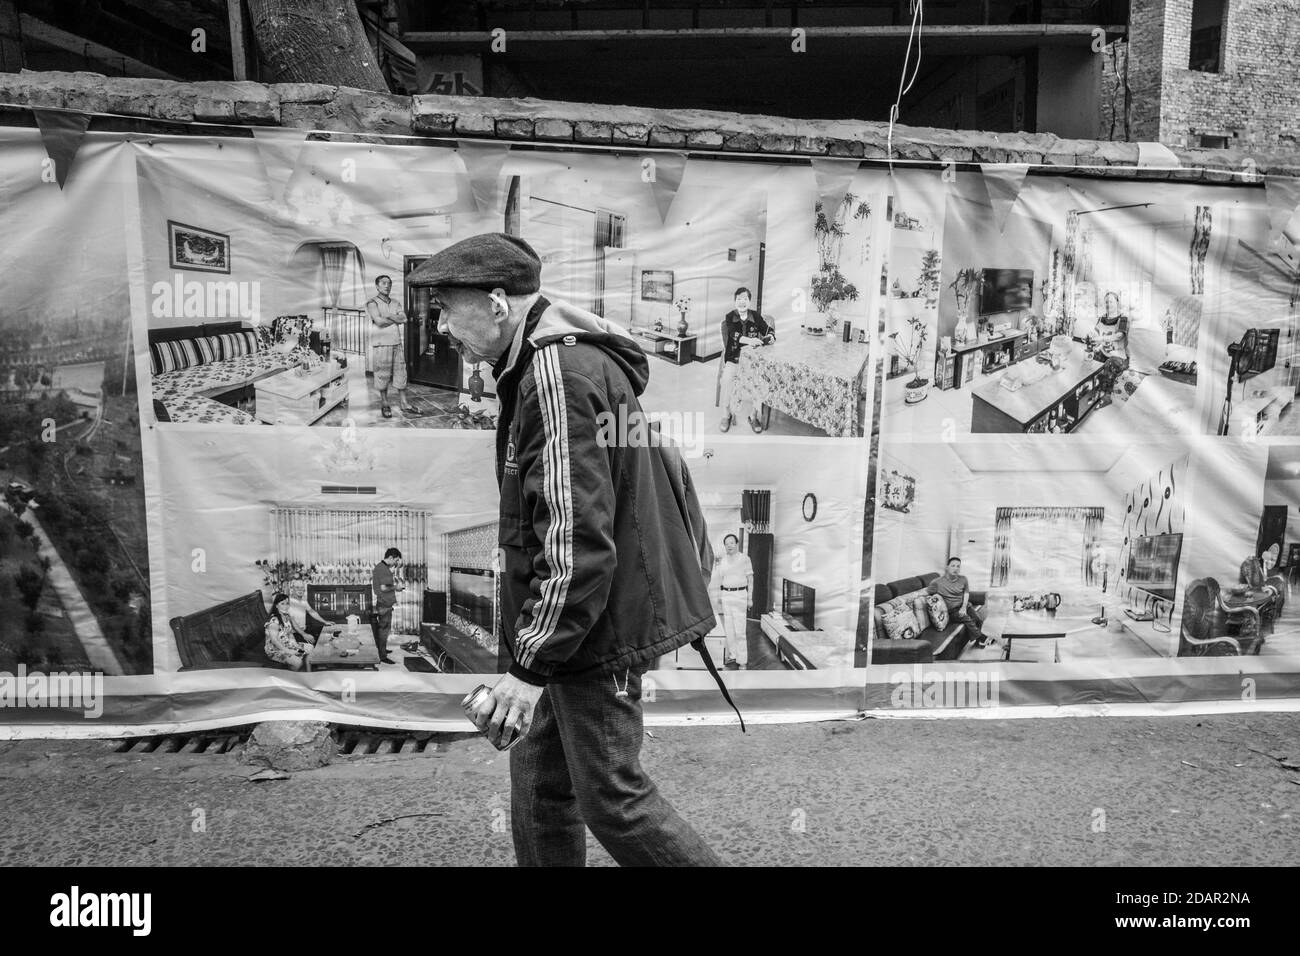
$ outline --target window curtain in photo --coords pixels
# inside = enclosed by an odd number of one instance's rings
[[[355,247],[348,243],[333,243],[320,245],[324,281],[325,303],[328,308],[350,307],[354,306],[357,268]],[[345,286],[346,278],[347,294],[348,303],[340,300]]]
[[[1087,583],[1089,571],[1088,558],[1100,536],[1105,509],[1094,507],[1017,507],[996,509],[995,528],[990,586],[1050,583]]]
[[[1101,537],[1102,524],[1104,519],[1104,511],[1100,508],[1086,508],[1084,516],[1084,535],[1080,559],[1081,577],[1085,584],[1089,586],[1100,585],[1099,581],[1094,581],[1092,558],[1093,552]]]
[[[271,561],[300,565],[304,576],[310,584],[368,584],[371,580],[371,573],[389,547],[397,547],[403,554],[403,564],[397,575],[408,587],[398,598],[393,620],[394,633],[418,635],[421,615],[420,603],[423,590],[427,585],[429,541],[427,528],[430,512],[405,508],[321,508],[285,506],[271,509],[275,548]]]

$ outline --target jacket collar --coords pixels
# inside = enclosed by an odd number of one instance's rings
[[[525,340],[535,329],[542,314],[551,304],[544,296],[539,295],[518,327],[510,346],[493,367],[494,380],[499,382],[503,376],[513,370],[518,362]]]

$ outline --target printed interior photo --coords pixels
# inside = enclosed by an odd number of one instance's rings
[[[1269,241],[1267,216],[1233,210],[1226,226],[1232,229],[1225,286],[1217,295],[1207,296],[1206,309],[1217,329],[1204,362],[1206,372],[1200,388],[1205,395],[1212,433],[1247,440],[1262,436],[1300,436],[1300,410],[1294,402],[1300,375],[1300,249],[1285,232],[1275,243]]]
[[[503,176],[491,183],[481,212],[455,150],[418,148],[401,149],[321,142],[265,144],[254,140],[233,141],[218,155],[183,141],[162,140],[136,150],[144,266],[144,299],[154,415],[159,422],[336,426],[343,425],[467,429],[493,429],[497,410],[490,368],[464,362],[443,332],[428,289],[405,286],[403,278],[441,248],[470,235],[502,230],[520,218],[520,178]]]
[[[314,430],[301,428],[251,431],[235,446],[211,429],[160,432],[161,465],[178,479],[164,495],[163,540],[168,578],[165,596],[167,628],[154,629],[161,669],[268,668],[306,673],[326,669],[401,670],[426,673],[497,673],[510,663],[502,639],[495,564],[498,526],[492,445],[488,436],[404,434],[367,430]],[[810,477],[802,459],[814,446],[801,442],[776,455],[770,442],[722,442],[687,460],[706,518],[716,566],[707,583],[719,622],[706,641],[717,666],[760,671],[852,666],[857,611],[858,554],[866,471],[857,443],[814,444],[829,466]],[[658,662],[664,669],[704,669],[703,659],[688,646]],[[220,467],[222,483],[201,480]]]
[[[523,235],[543,256],[543,292],[593,312],[634,337],[653,361],[643,404],[648,409],[695,415],[694,431],[704,435],[862,437],[868,416],[863,377],[870,349],[867,327],[873,197],[850,190],[831,210],[817,208],[811,236],[790,255],[773,255],[792,243],[772,241],[771,231],[793,229],[789,210],[768,194],[770,171],[732,163],[722,172],[690,166],[664,218],[637,158],[592,157],[584,166],[536,172],[528,178],[528,213]],[[797,209],[801,229],[807,211]],[[664,424],[669,435],[677,423]]]
[[[1167,439],[1128,444],[1079,442],[1064,448],[1030,438],[999,443],[888,443],[881,455],[873,558],[874,586],[871,664],[924,663],[932,660],[1068,662],[1236,654],[1295,655],[1300,644],[1283,626],[1288,586],[1276,568],[1283,561],[1285,517],[1265,505],[1290,494],[1289,485],[1262,478],[1285,472],[1290,458],[1258,446],[1233,456],[1241,473],[1233,488],[1189,487],[1189,477],[1225,449]],[[1262,543],[1267,512],[1271,551]]]
[[[885,308],[887,374],[882,429],[927,440],[944,434],[1076,434],[1084,436],[1215,434],[1223,385],[1206,386],[1226,379],[1226,343],[1239,341],[1248,325],[1286,326],[1296,308],[1277,303],[1279,276],[1267,282],[1236,264],[1253,257],[1238,241],[1268,227],[1261,196],[1243,191],[1241,200],[1204,188],[1028,176],[1009,210],[992,202],[998,188],[976,173],[960,173],[947,188],[946,206],[913,215],[910,207],[938,203],[919,188],[894,197],[889,296]],[[1248,391],[1237,417],[1258,412],[1276,419],[1290,399],[1254,394],[1274,387],[1272,382]],[[1262,344],[1253,359],[1257,367],[1266,363]],[[1271,295],[1263,318],[1256,307]]]
[[[160,433],[160,461],[191,490],[164,493],[163,541],[169,574],[165,597],[169,628],[156,630],[160,658],[182,671],[222,668],[272,668],[306,673],[326,669],[403,670],[413,672],[497,672],[498,648],[494,627],[497,518],[491,440],[486,436],[444,436],[435,443],[421,436],[366,430],[289,428],[251,431],[235,446],[212,430],[170,430]],[[220,467],[224,478],[220,484],[203,483],[199,477]]]

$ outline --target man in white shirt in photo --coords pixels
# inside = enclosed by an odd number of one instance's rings
[[[400,409],[407,412],[416,412],[407,397],[408,382],[405,357],[403,353],[401,329],[407,318],[403,309],[391,298],[392,280],[389,275],[380,275],[374,280],[378,292],[367,301],[365,307],[371,323],[370,344],[375,386],[379,393],[382,417],[392,418],[388,395],[390,384],[397,389]]]

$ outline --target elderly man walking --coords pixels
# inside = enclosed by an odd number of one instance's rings
[[[503,631],[513,662],[472,717],[495,744],[517,727],[525,736],[510,752],[513,836],[519,865],[584,865],[585,825],[621,865],[719,865],[718,857],[661,794],[640,765],[642,677],[658,658],[709,633],[715,623],[699,546],[704,531],[693,489],[680,459],[656,442],[635,447],[602,440],[601,416],[638,415],[649,372],[646,356],[629,334],[591,313],[540,295],[540,259],[526,241],[506,234],[485,234],[459,241],[419,266],[406,281],[431,287],[441,327],[466,362],[492,362],[501,408],[496,438]]]

